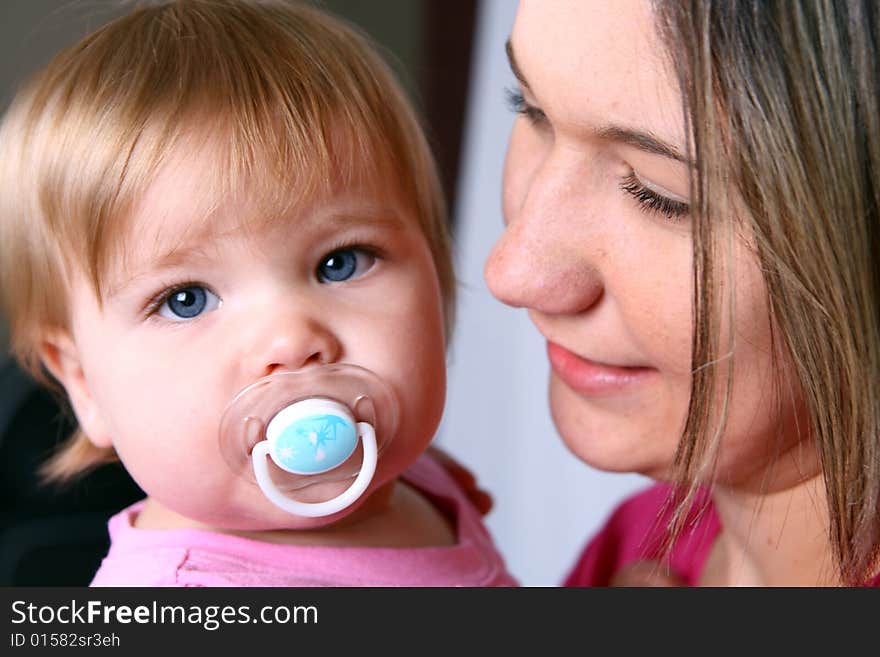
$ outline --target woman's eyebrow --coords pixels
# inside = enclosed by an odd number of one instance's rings
[[[524,75],[518,65],[515,57],[512,44],[509,38],[505,41],[505,49],[510,69],[517,80],[523,87],[530,88],[528,83],[526,80]]]
[[[694,162],[683,154],[679,149],[651,133],[613,125],[606,125],[597,129],[596,134],[601,138],[626,144],[652,154],[660,155],[680,162],[690,166],[694,166]]]
[[[680,162],[690,166],[694,165],[693,161],[687,157],[676,147],[648,131],[643,131],[615,125],[606,125],[594,130],[595,135],[603,139],[620,142],[634,147],[651,154],[660,155]],[[531,89],[516,59],[511,41],[508,39],[505,43],[506,54],[511,71],[519,83],[526,89]]]

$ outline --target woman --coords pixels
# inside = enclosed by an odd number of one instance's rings
[[[489,256],[484,273],[492,293],[505,304],[525,308],[546,341],[551,368],[550,397],[554,422],[567,445],[584,462],[603,470],[641,473],[663,482],[625,502],[587,548],[567,583],[584,586],[619,582],[658,559],[652,573],[702,585],[879,585],[880,513],[880,224],[877,179],[880,172],[876,10],[867,2],[668,1],[522,0],[508,44],[509,61],[520,86],[510,99],[519,116],[512,131],[505,167],[503,203],[506,229]]]

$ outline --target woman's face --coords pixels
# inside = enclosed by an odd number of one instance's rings
[[[504,174],[503,208],[506,228],[487,261],[485,275],[493,295],[511,306],[525,307],[545,339],[551,367],[550,398],[554,420],[567,445],[580,459],[604,470],[638,472],[658,478],[667,475],[686,417],[691,381],[693,271],[691,219],[689,211],[689,164],[680,93],[655,28],[650,1],[622,0],[610,4],[603,0],[521,1],[509,43],[510,65],[520,84],[510,97],[518,114],[510,139]],[[771,391],[770,333],[765,288],[755,259],[746,245],[737,240],[730,263],[736,305],[734,386],[720,474],[728,480],[756,481],[781,444],[775,439],[781,419]],[[722,381],[732,360],[723,358],[716,368]]]

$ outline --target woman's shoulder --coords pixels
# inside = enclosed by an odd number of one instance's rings
[[[610,521],[630,520],[649,516],[653,519],[658,513],[662,513],[673,491],[673,487],[669,484],[664,482],[655,482],[629,496],[619,503],[611,515]]]
[[[661,556],[666,542],[667,530],[673,507],[673,487],[666,483],[655,483],[629,496],[616,507],[600,529],[589,542],[564,582],[568,586],[608,586],[616,572],[624,567],[642,560],[657,560]],[[670,566],[687,582],[695,581],[718,529],[717,519],[706,491],[701,490],[686,524],[687,529],[674,542],[669,556]]]

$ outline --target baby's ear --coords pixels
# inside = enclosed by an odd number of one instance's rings
[[[77,346],[70,333],[62,329],[55,329],[48,332],[41,341],[38,349],[41,361],[47,369],[64,387],[81,429],[96,447],[111,447],[112,441],[84,375]]]

